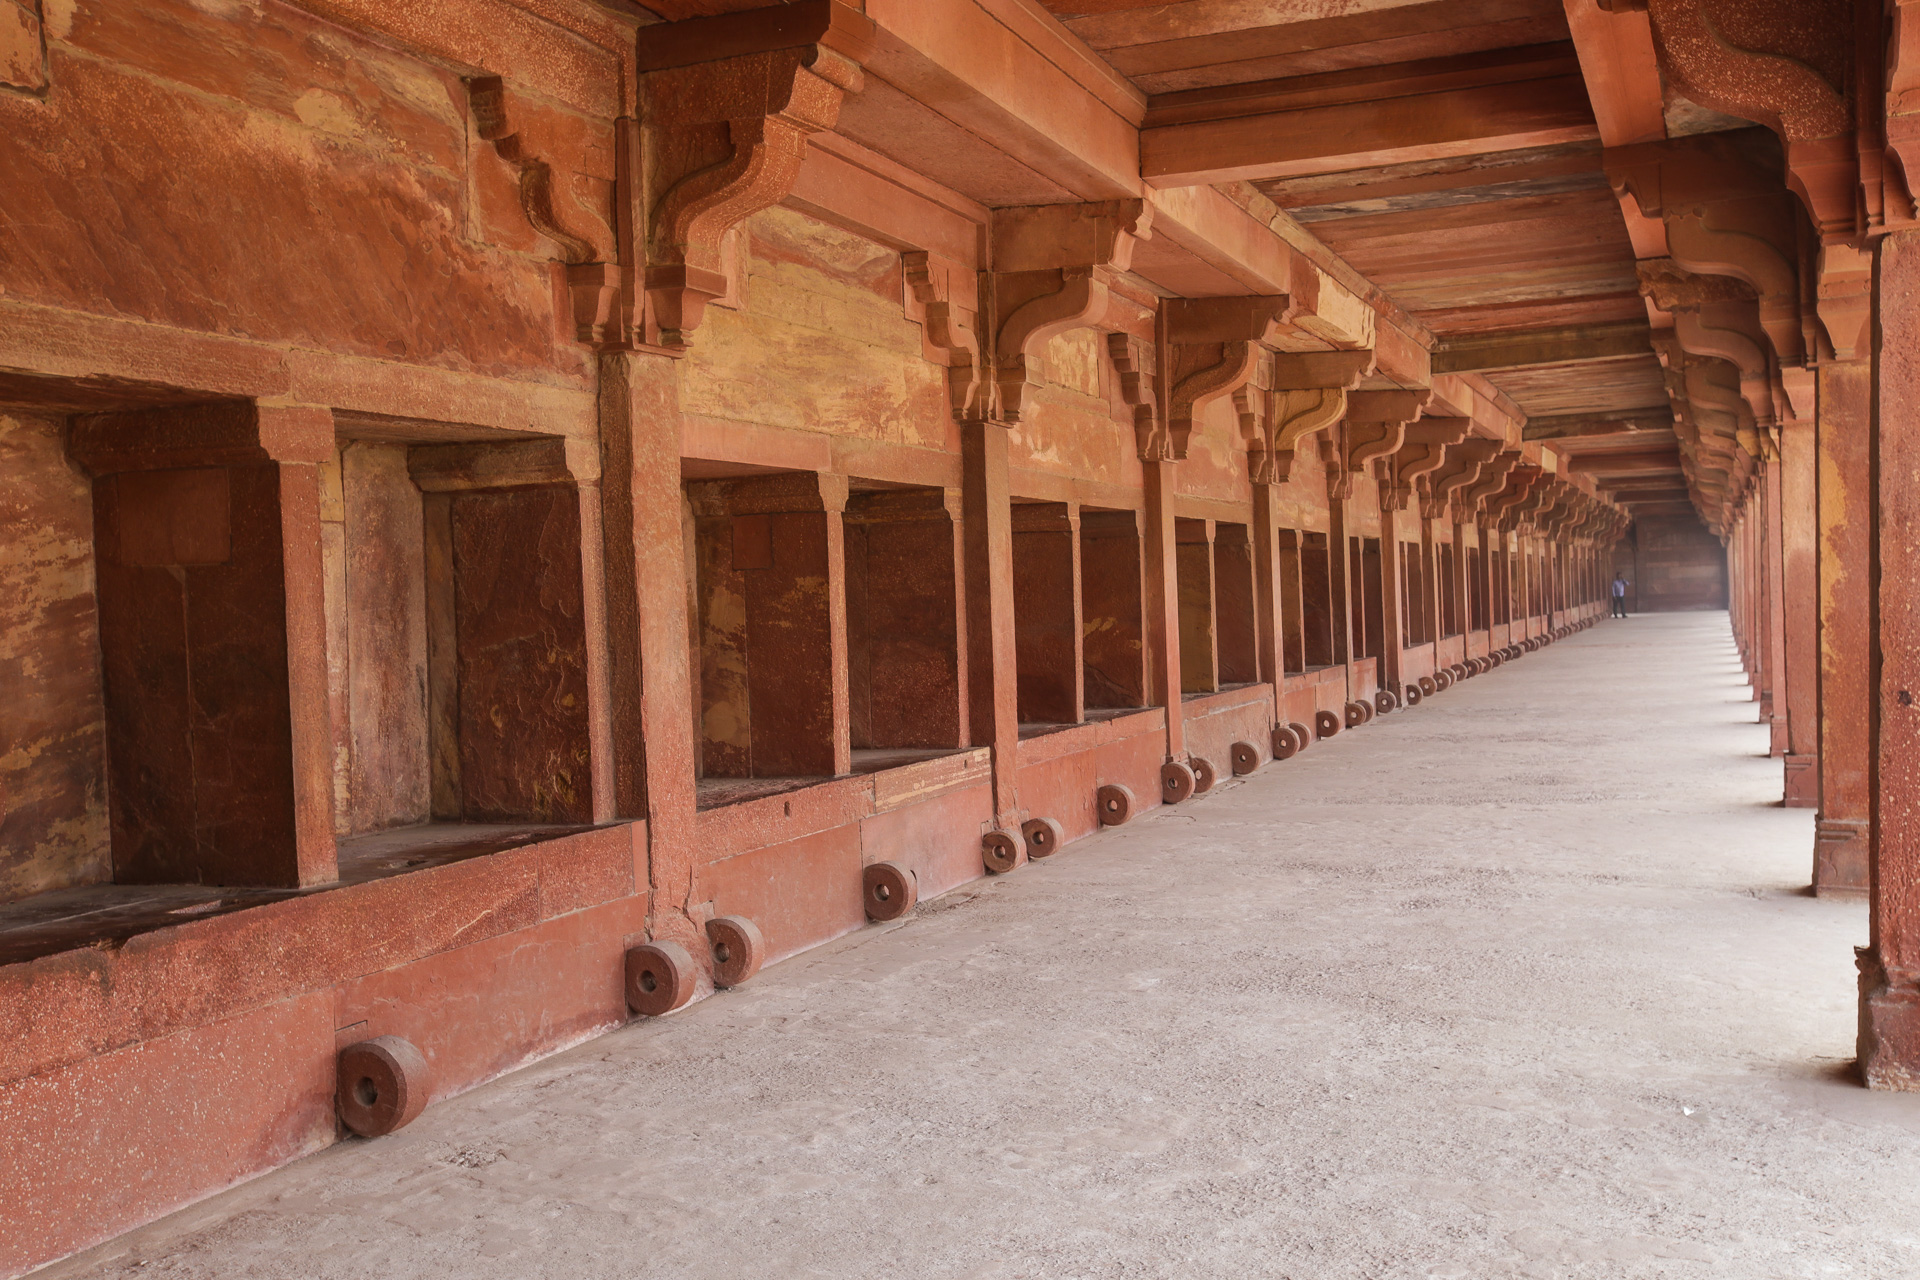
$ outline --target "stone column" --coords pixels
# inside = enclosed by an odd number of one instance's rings
[[[1256,482],[1253,486],[1253,519],[1251,533],[1253,555],[1256,656],[1259,679],[1272,685],[1275,721],[1285,722],[1284,677],[1286,667],[1284,601],[1288,593],[1283,578],[1274,485]],[[1293,589],[1297,593],[1297,573]]]
[[[1182,684],[1176,537],[1174,510],[1175,463],[1170,460],[1142,461],[1145,504],[1142,546],[1144,562],[1146,637],[1150,658],[1149,701],[1166,709],[1168,759],[1182,760],[1185,756],[1182,716]]]
[[[1392,503],[1382,503],[1380,515],[1381,577],[1382,591],[1382,631],[1378,683],[1382,689],[1400,690],[1404,688],[1403,670],[1404,652],[1407,639],[1406,617],[1408,606],[1404,591],[1399,512]]]
[[[994,809],[999,826],[1019,830],[1015,772],[1019,729],[1013,587],[1013,553],[1007,428],[995,422],[972,421],[961,426],[962,441],[967,665],[970,739],[974,745],[993,748]]]
[[[1783,544],[1782,479],[1780,460],[1776,457],[1767,464],[1765,471],[1765,646],[1770,722],[1770,755],[1784,758],[1788,749],[1788,704],[1786,668]]]
[[[1467,552],[1464,536],[1464,526],[1456,521],[1452,526],[1453,565],[1447,589],[1451,592],[1455,611],[1454,615],[1463,641],[1463,656],[1467,651],[1467,642],[1473,630],[1469,607]]]
[[[1812,421],[1783,424],[1780,449],[1783,633],[1787,731],[1783,801],[1787,807],[1812,808],[1819,803],[1819,662],[1818,643],[1819,609],[1816,432]]]
[[[311,406],[258,405],[258,435],[264,450],[278,466],[279,510],[285,592],[286,640],[297,881],[301,886],[329,883],[338,879],[333,806],[331,725],[328,701],[327,629],[320,517],[320,465],[332,459],[335,446],[333,416],[329,409]]]
[[[1920,233],[1887,236],[1878,246],[1876,265],[1872,442],[1875,490],[1850,513],[1871,527],[1870,577],[1876,592],[1872,617],[1877,670],[1870,719],[1870,930],[1868,947],[1859,953],[1861,1010],[1858,1054],[1869,1087],[1920,1090],[1920,487],[1914,480],[1920,473]]]
[[[616,351],[601,357],[602,504],[607,598],[608,668],[614,748],[614,816],[646,820],[646,841],[635,848],[635,884],[650,888],[649,933],[653,938],[679,941],[695,955],[705,955],[704,937],[692,922],[696,840],[695,744],[689,709],[695,703],[690,664],[689,588],[680,473],[681,431],[678,361],[658,355]]]
[[[1346,505],[1350,492],[1350,480],[1346,472],[1345,451],[1336,439],[1329,444],[1328,481],[1328,562],[1332,614],[1333,662],[1349,668],[1349,697],[1354,696],[1350,666],[1353,659],[1352,614],[1352,591]]]
[[[1819,797],[1812,882],[1816,893],[1864,893],[1868,887],[1866,832],[1869,802],[1867,738],[1871,696],[1869,682],[1872,642],[1869,618],[1871,478],[1872,364],[1865,360],[1823,365],[1819,371],[1816,414],[1819,611]]]
[[[606,598],[605,546],[596,532],[605,528],[600,481],[602,458],[596,441],[568,439],[564,445],[568,469],[575,482],[581,532],[582,620],[585,635],[588,694],[588,723],[593,821],[608,823],[617,817]]]

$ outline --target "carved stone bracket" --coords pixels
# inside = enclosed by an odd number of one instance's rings
[[[625,344],[620,271],[615,263],[600,260],[591,239],[567,227],[556,206],[556,184],[552,164],[533,154],[509,117],[505,83],[500,76],[481,76],[465,81],[476,131],[516,173],[521,207],[532,228],[557,246],[566,274],[576,340],[602,350]]]
[[[1473,424],[1469,417],[1426,419],[1406,428],[1402,446],[1392,457],[1389,467],[1389,484],[1383,495],[1383,509],[1405,511],[1414,497],[1416,486],[1446,462],[1449,448],[1464,441]]]
[[[1127,333],[1112,333],[1107,335],[1108,352],[1118,374],[1119,388],[1123,399],[1132,409],[1138,456],[1144,461],[1171,461],[1174,457],[1170,438],[1160,427],[1156,351],[1152,344]]]
[[[1480,478],[1501,450],[1502,441],[1470,436],[1448,447],[1443,465],[1426,476],[1422,486],[1422,515],[1429,519],[1441,519],[1451,514],[1455,522],[1461,522],[1472,509],[1455,500]]]
[[[908,297],[921,324],[927,355],[948,368],[949,399],[956,422],[985,420],[990,414],[991,382],[985,379],[977,318],[977,273],[922,251],[908,251],[901,256]]]
[[[1271,383],[1270,361],[1262,344],[1292,317],[1294,308],[1286,295],[1167,300],[1163,305],[1170,358],[1170,387],[1167,418],[1173,457],[1185,458],[1196,412],[1209,401],[1238,392],[1254,380]]]
[[[1857,76],[1852,0],[1646,0],[1644,6],[1651,20],[1658,57],[1670,87],[1695,103],[1770,127],[1785,144],[1788,184],[1806,207],[1824,242],[1853,240],[1861,234],[1856,198],[1861,172],[1849,82]]]
[[[1417,419],[1432,396],[1431,389],[1355,391],[1349,395],[1347,428],[1345,441],[1346,467],[1350,474],[1362,474],[1370,462],[1392,456],[1403,446],[1409,424]]]
[[[1872,305],[1872,262],[1870,253],[1846,246],[1823,246],[1817,261],[1817,313],[1832,359],[1845,361],[1865,358],[1869,352]]]
[[[993,401],[985,407],[987,418],[1010,426],[1021,422],[1030,392],[1042,382],[1036,358],[1045,342],[1058,334],[1097,322],[1109,312],[1111,282],[1130,267],[1134,243],[1151,235],[1151,206],[1138,199],[995,209],[992,225],[994,271],[987,276],[992,332]]]
[[[786,6],[640,28],[638,49],[643,151],[630,184],[631,216],[645,249],[643,342],[671,352],[684,351],[709,302],[727,292],[720,246],[726,231],[790,193],[812,134],[834,127],[844,95],[862,88],[862,67],[878,34],[871,20],[837,0],[803,0]]]
[[[1779,159],[1764,134],[1749,133],[1713,135],[1608,149],[1604,161],[1616,193],[1633,200],[1645,216],[1662,218],[1672,267],[1695,276],[1730,278],[1751,290],[1761,328],[1782,365],[1797,366],[1805,361],[1798,216],[1783,186]]]
[[[1290,479],[1296,453],[1308,439],[1342,421],[1348,410],[1348,394],[1374,366],[1374,354],[1370,349],[1308,353],[1271,353],[1264,357],[1260,370],[1250,386],[1265,396],[1264,406],[1254,413],[1242,407],[1242,431],[1250,451],[1250,467],[1255,483],[1282,484]],[[1243,388],[1235,397],[1241,405],[1253,392]]]
[[[1547,476],[1538,466],[1521,461],[1509,470],[1504,487],[1484,500],[1483,507],[1490,523],[1501,532],[1511,531],[1515,526],[1514,510]]]
[[[1343,387],[1273,390],[1266,420],[1268,435],[1263,459],[1256,463],[1255,470],[1268,483],[1287,483],[1297,452],[1307,439],[1341,421],[1347,412],[1347,390]]]
[[[1487,500],[1507,489],[1508,478],[1513,469],[1523,461],[1524,455],[1519,449],[1499,450],[1480,470],[1476,479],[1459,488],[1456,506],[1470,515],[1483,510]]]

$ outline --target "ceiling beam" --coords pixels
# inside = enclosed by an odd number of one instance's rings
[[[1654,503],[1691,500],[1691,492],[1683,486],[1611,490],[1605,495],[1613,502],[1624,505],[1639,503]],[[1647,484],[1645,479],[1637,478],[1634,483]]]
[[[1675,450],[1636,452],[1598,452],[1575,456],[1569,460],[1566,469],[1572,474],[1628,474],[1661,471],[1681,472],[1681,455]]]
[[[1434,373],[1465,373],[1564,364],[1651,354],[1650,327],[1642,320],[1596,325],[1567,326],[1540,330],[1465,335],[1449,340],[1433,353]],[[1671,412],[1665,425],[1671,425]]]
[[[1638,431],[1671,429],[1674,421],[1671,406],[1661,405],[1644,408],[1530,418],[1523,428],[1523,439],[1528,441],[1580,437],[1608,436]]]
[[[1566,0],[1565,11],[1593,106],[1602,142],[1609,147],[1661,140],[1667,137],[1663,108],[1662,85],[1648,14],[1626,5],[1601,5],[1589,0]]]
[[[1466,59],[1440,59],[1152,97],[1140,136],[1141,174],[1150,186],[1167,187],[1308,175],[1597,139],[1598,131],[1577,62],[1565,44],[1508,50]]]

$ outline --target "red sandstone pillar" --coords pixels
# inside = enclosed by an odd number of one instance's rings
[[[1882,239],[1876,255],[1874,349],[1873,440],[1875,491],[1853,514],[1871,524],[1871,579],[1875,585],[1872,635],[1878,664],[1870,718],[1870,941],[1859,955],[1861,1011],[1858,1053],[1864,1078],[1871,1088],[1920,1090],[1920,487],[1914,480],[1920,473],[1920,234],[1910,232]]]
[[[690,920],[694,892],[695,744],[688,708],[694,705],[690,668],[687,569],[680,481],[681,424],[678,363],[666,356],[612,352],[601,358],[600,415],[603,467],[604,570],[607,583],[608,682],[612,694],[614,816],[647,820],[645,847],[635,846],[635,883],[650,887],[649,933],[656,939],[673,939],[704,955],[704,940]]]
[[[830,663],[833,775],[844,776],[851,772],[851,728],[844,516],[849,494],[846,476],[822,474],[819,478],[826,529],[829,606],[828,612]]]
[[[1342,423],[1330,431],[1326,449],[1326,476],[1328,487],[1328,563],[1332,618],[1332,662],[1346,667],[1349,698],[1356,696],[1353,679],[1352,591],[1346,503],[1351,490],[1351,479],[1347,472],[1346,424]]]
[[[1463,655],[1466,651],[1465,642],[1473,630],[1469,606],[1467,551],[1464,540],[1464,526],[1455,522],[1452,527],[1453,550],[1451,571],[1447,586],[1452,595],[1454,610],[1453,616],[1459,625],[1459,632],[1463,639]]]
[[[615,805],[613,729],[606,605],[605,543],[593,533],[604,528],[600,479],[602,461],[596,442],[570,439],[566,443],[567,468],[575,480],[581,530],[582,618],[586,652],[592,816],[596,823],[612,822],[617,816]]]
[[[1784,757],[1788,750],[1788,703],[1786,683],[1786,668],[1783,542],[1782,477],[1780,461],[1776,456],[1765,467],[1766,613],[1765,641],[1770,723],[1770,755]]]
[[[1404,581],[1398,512],[1383,504],[1380,515],[1381,576],[1382,592],[1382,631],[1378,682],[1381,688],[1396,690],[1404,689],[1403,669],[1404,649],[1407,639],[1406,616],[1408,604],[1403,591]],[[1420,499],[1416,496],[1410,500],[1416,505]]]
[[[333,806],[332,753],[320,512],[320,464],[330,460],[336,447],[332,411],[314,406],[260,406],[256,406],[260,445],[277,464],[282,548],[297,883],[302,886],[330,883],[338,879]]]
[[[1178,760],[1185,758],[1182,718],[1182,692],[1176,536],[1173,502],[1175,478],[1173,461],[1143,461],[1144,495],[1144,526],[1142,543],[1145,577],[1146,640],[1150,656],[1149,702],[1166,709],[1168,758]]]
[[[1784,673],[1788,740],[1785,759],[1784,800],[1787,807],[1810,808],[1818,806],[1819,693],[1816,448],[1814,424],[1809,422],[1788,422],[1782,427],[1780,448]]]
[[[974,745],[992,747],[995,820],[1004,828],[1017,830],[1016,758],[1019,733],[1013,587],[1013,552],[1007,428],[992,422],[969,422],[962,426],[967,672],[970,738]]]
[[[1251,532],[1253,546],[1256,653],[1258,678],[1272,685],[1275,720],[1286,721],[1283,689],[1285,673],[1283,599],[1278,523],[1273,484],[1254,483],[1253,488],[1253,525]]]
[[[1868,724],[1870,713],[1870,439],[1873,387],[1870,361],[1825,364],[1819,371],[1816,418],[1819,561],[1819,796],[1812,884],[1817,893],[1861,893],[1868,889],[1866,834],[1868,811]]]

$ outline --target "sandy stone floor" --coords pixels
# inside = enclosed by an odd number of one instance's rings
[[[664,1021],[635,1025],[434,1108],[401,1135],[341,1145],[53,1269],[58,1276],[647,1278],[1380,1277],[1896,1277],[1920,1275],[1920,1097],[1871,1095],[1851,1084],[1853,945],[1864,940],[1864,906],[1807,896],[1811,814],[1784,810],[1722,614],[1614,621],[1188,803],[1069,848],[1049,863],[927,903],[910,922],[863,931]]]

